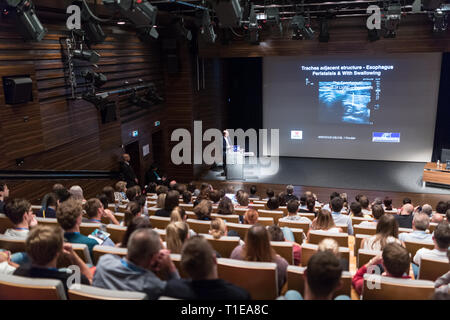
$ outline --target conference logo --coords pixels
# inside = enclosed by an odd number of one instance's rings
[[[245,131],[241,129],[228,129],[229,140],[232,146],[225,154],[227,165],[242,164],[259,165],[260,171],[260,175],[272,175],[277,173],[279,168],[279,129],[263,129],[257,130],[253,129],[249,129]],[[224,155],[223,152],[224,140],[222,131],[215,128],[208,129],[203,132],[203,128],[202,121],[194,121],[193,136],[189,130],[182,128],[175,129],[171,135],[171,142],[178,142],[171,150],[171,162],[176,165],[187,164],[205,164],[209,165],[222,163]],[[209,142],[204,148],[203,147],[203,142]],[[244,148],[247,144],[248,148]]]

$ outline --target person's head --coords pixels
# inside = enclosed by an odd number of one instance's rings
[[[387,243],[387,239],[391,236],[395,238],[398,238],[398,230],[399,228],[398,223],[394,216],[389,214],[390,215],[386,214],[381,216],[381,217],[378,221],[376,229],[376,241],[374,242],[380,242],[381,249],[383,249]]]
[[[275,194],[273,190],[271,189],[267,189],[266,192],[267,197],[270,198],[274,197]]]
[[[224,137],[228,137],[229,135],[229,134],[228,130],[223,130],[223,135]]]
[[[300,204],[301,206],[305,206],[306,205],[306,201],[308,196],[307,193],[303,193],[300,197]]]
[[[270,241],[275,241],[284,242],[285,240],[284,235],[282,230],[279,226],[274,224],[274,225],[269,226],[268,230],[270,238]]]
[[[436,213],[443,214],[445,214],[447,210],[447,203],[443,201],[439,201],[436,206]]]
[[[166,193],[162,193],[158,195],[156,203],[156,207],[159,208],[164,208],[165,204],[165,200],[167,195]]]
[[[295,200],[290,200],[287,204],[287,210],[290,216],[291,215],[296,215],[298,211],[299,205],[299,201]]]
[[[221,195],[220,191],[218,190],[214,190],[209,192],[209,199],[214,203],[218,203],[220,201]]]
[[[57,195],[54,193],[49,193],[44,196],[42,203],[43,210],[45,210],[49,207],[57,208],[57,200],[58,202]]]
[[[408,203],[404,205],[403,206],[400,213],[402,215],[411,215],[413,213],[414,209],[413,205]]]
[[[194,193],[197,188],[196,184],[194,182],[190,182],[187,186],[187,190],[192,193]]]
[[[316,218],[313,221],[311,225],[311,229],[316,230],[327,230],[331,228],[335,227],[335,225],[334,220],[330,211],[325,209],[321,209],[318,213]]]
[[[430,221],[430,219],[428,215],[423,213],[418,213],[414,215],[414,216],[412,224],[413,229],[422,231],[426,231],[428,229]]]
[[[114,204],[115,203],[115,199],[114,190],[111,186],[106,186],[102,189],[102,193],[106,195],[108,198],[108,203]]]
[[[383,201],[384,207],[385,205],[386,210],[392,210],[392,199],[390,197],[386,196]]]
[[[209,242],[203,237],[199,236],[195,236],[185,241],[181,251],[181,267],[189,276],[193,280],[198,280],[217,279],[217,262],[215,253]]]
[[[84,198],[83,191],[81,187],[77,185],[73,185],[69,190],[70,193],[73,199],[78,200],[84,200]]]
[[[5,181],[0,181],[0,199],[4,199],[8,197],[9,197],[9,190],[7,185]]]
[[[237,200],[240,206],[248,206],[249,202],[249,194],[245,192],[243,192]]]
[[[284,192],[280,192],[278,195],[279,206],[286,206],[286,193]]]
[[[152,227],[150,222],[148,218],[140,216],[137,216],[132,219],[128,225],[121,242],[121,246],[122,248],[126,248],[130,236],[135,230],[142,229],[151,229]]]
[[[166,226],[166,244],[168,249],[173,253],[181,253],[182,246],[184,242],[189,236],[189,226],[184,222],[179,221],[177,222],[173,222]]]
[[[310,212],[314,212],[315,210],[315,203],[316,201],[314,197],[312,196],[308,196],[306,200],[306,206],[308,211]]]
[[[406,197],[402,200],[403,205],[408,204],[412,204],[412,200],[410,198]]]
[[[24,224],[26,228],[30,226],[29,225],[33,219],[34,216],[31,205],[28,201],[24,199],[20,199],[16,198],[6,202],[4,209],[6,215],[13,224],[14,225],[19,225]]]
[[[212,209],[212,205],[210,201],[208,200],[203,200],[196,206],[195,206],[193,210],[199,220],[210,219],[211,217]]]
[[[269,210],[277,210],[279,207],[279,202],[278,197],[270,197],[267,202],[267,206]]]
[[[358,202],[352,202],[350,205],[350,210],[353,215],[353,216],[358,217],[362,217],[363,215],[361,210],[362,210],[361,204]]]
[[[150,182],[147,186],[146,191],[148,193],[156,193],[156,189],[158,185],[154,182]]]
[[[383,200],[381,198],[377,197],[378,198],[375,198],[371,205],[373,206],[374,205],[381,205],[383,204]]]
[[[170,218],[171,222],[184,221],[185,221],[187,217],[184,208],[177,206],[172,211],[170,215]]]
[[[166,187],[168,186],[162,185],[160,185],[156,187],[156,191],[155,189],[157,195],[159,196],[160,194],[164,194],[168,192],[170,190]]]
[[[231,200],[227,197],[223,197],[219,202],[217,212],[218,214],[227,215],[234,214],[234,206]]]
[[[331,251],[325,250],[327,251],[319,251],[312,256],[308,262],[307,268],[305,271],[306,282],[305,295],[311,295],[309,299],[324,299],[331,300],[334,292],[340,288],[341,284],[341,280],[342,268],[339,260]]]
[[[36,225],[29,233],[25,243],[26,248],[26,252],[34,265],[45,267],[51,263],[56,264],[56,260],[63,250],[63,233],[60,226]]]
[[[170,212],[177,206],[179,205],[179,195],[178,191],[174,190],[169,190],[166,196],[166,198],[164,204],[164,209]]]
[[[136,197],[140,195],[141,193],[141,189],[138,185],[131,187],[127,189],[126,194],[127,199],[130,201],[134,201]]]
[[[131,201],[127,204],[124,216],[124,224],[125,226],[129,226],[133,218],[138,217],[142,215],[143,208],[138,201]]]
[[[336,257],[340,258],[339,247],[339,245],[336,240],[335,240],[331,238],[324,238],[318,245],[318,251],[329,251],[333,253]]]
[[[187,204],[191,203],[192,199],[192,193],[190,191],[186,191],[182,193],[182,195],[183,203]]]
[[[256,195],[257,189],[256,185],[252,185],[250,188],[250,196],[253,197]]]
[[[87,201],[86,202],[83,207],[89,219],[93,219],[96,218],[100,219],[101,217],[104,213],[104,209],[103,205],[100,201],[100,200],[96,198],[92,198]]]
[[[210,234],[215,238],[213,239],[219,239],[223,236],[226,236],[227,232],[227,228],[225,222],[220,218],[216,218],[211,221],[209,233]]]
[[[272,262],[276,256],[275,251],[271,248],[269,234],[265,227],[261,225],[257,224],[252,226],[248,231],[245,238],[245,243],[243,253],[244,260],[251,261],[268,262]]]
[[[175,180],[171,180],[173,181],[170,181],[169,185],[169,189],[172,190],[176,190],[178,185],[177,186],[177,182]]]
[[[434,213],[431,218],[431,222],[435,223],[439,223],[445,220],[443,220],[443,215],[438,213]]]
[[[54,184],[52,187],[52,191],[53,193],[57,193],[57,190],[62,189],[66,189],[62,184],[58,183]]]
[[[288,195],[292,195],[294,191],[294,189],[293,185],[288,185],[286,188],[286,194]]]
[[[389,243],[384,246],[382,254],[383,264],[385,268],[387,273],[392,276],[399,278],[409,271],[410,265],[411,260],[410,259],[409,253],[406,248],[397,243]]]
[[[374,205],[372,208],[372,214],[374,217],[374,219],[379,220],[381,216],[383,216],[385,212],[382,206],[383,205]]]
[[[104,209],[108,209],[109,205],[109,201],[107,196],[104,194],[99,194],[101,195],[97,195],[96,197],[102,204]]]
[[[83,210],[81,202],[74,199],[69,199],[58,206],[56,213],[56,217],[59,224],[65,231],[72,230],[78,228],[81,223]]]
[[[128,162],[131,160],[130,155],[125,153],[125,154],[122,155],[122,159],[123,161]]]
[[[365,196],[364,195],[359,198],[359,202],[361,205],[362,209],[366,209],[366,211],[369,207],[369,199]]]
[[[63,187],[61,188],[57,187],[56,189],[54,186],[53,191],[53,193],[55,193],[57,197],[59,204],[66,201],[70,198],[72,198],[71,194],[67,189]]]
[[[433,235],[433,239],[438,249],[443,250],[447,250],[450,245],[450,226],[449,222],[445,221],[446,222],[442,222],[437,225]]]
[[[430,218],[433,212],[432,207],[432,206],[428,204],[424,204],[422,207],[422,209],[421,213],[427,214]]]
[[[115,190],[118,192],[126,192],[127,188],[126,187],[127,183],[124,181],[118,181],[115,185]]]
[[[253,225],[257,223],[258,221],[259,215],[256,209],[249,209],[245,212],[244,217],[244,224],[249,224]]]
[[[330,195],[330,201],[335,198],[338,197],[340,198],[340,193],[336,192],[332,192]]]
[[[159,235],[156,231],[146,228],[142,228],[134,231],[131,235],[128,241],[127,246],[127,260],[142,268],[151,270],[157,265],[158,261],[158,254],[162,248],[161,240]]]
[[[331,208],[333,212],[341,212],[341,211],[343,207],[344,202],[343,201],[340,197],[334,197],[331,201]]]

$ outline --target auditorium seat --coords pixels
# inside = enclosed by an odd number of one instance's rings
[[[154,215],[149,217],[149,220],[152,226],[152,227],[160,229],[165,229],[170,222],[170,218],[168,217],[164,217],[154,216]]]
[[[128,291],[116,290],[112,290],[95,287],[87,285],[82,285],[80,284],[76,286],[71,286],[68,291],[68,296],[69,300],[148,300],[146,293]]]
[[[34,214],[36,215],[40,212],[41,206],[39,205],[32,205],[31,208]]]
[[[305,217],[311,220],[311,223],[315,218],[315,217],[314,213],[298,213],[299,216],[304,217]]]
[[[373,250],[360,249],[358,250],[357,259],[357,267],[358,269],[367,263],[374,257],[378,254],[382,252],[381,251]]]
[[[283,211],[273,210],[266,210],[258,209],[259,218],[260,217],[272,217],[274,220],[275,224],[278,224],[278,220],[284,216],[284,215]]]
[[[187,219],[197,219],[197,216],[194,212],[190,211],[185,211],[185,213],[187,217]]]
[[[48,218],[36,217],[36,219],[39,225],[46,225],[55,226],[59,226],[58,222],[56,218]]]
[[[268,226],[270,226],[274,224],[274,219],[271,217],[259,217],[258,220],[258,224],[260,224],[267,227]]]
[[[241,215],[241,216],[245,215],[245,212],[248,211],[248,208],[234,208],[235,215],[236,214]]]
[[[294,265],[293,252],[293,244],[289,242],[277,241],[271,241],[270,243],[272,248],[274,249],[276,253],[282,257],[287,261],[289,265]]]
[[[434,294],[434,282],[426,280],[417,280],[398,278],[389,277],[371,274],[364,274],[364,284],[362,296],[362,300],[428,300]]]
[[[251,262],[240,260],[221,258],[218,259],[218,274],[219,278],[230,282],[238,286],[247,290],[250,294],[253,300],[272,300],[278,297],[277,271],[275,263],[259,262]]]
[[[422,248],[434,249],[434,243],[430,242],[426,242],[408,241],[404,241],[406,249],[407,249],[411,256],[411,260],[413,259],[417,251]]]
[[[72,243],[71,245],[76,254],[87,264],[93,265],[93,262],[90,255],[89,250],[86,244],[82,244]],[[60,255],[58,259],[58,268],[66,268],[72,264],[72,262],[63,255]]]
[[[189,226],[189,228],[193,230],[197,233],[202,233],[207,234],[209,233],[211,221],[198,220],[194,219],[187,219],[186,221]]]
[[[3,234],[7,229],[12,228],[14,227],[12,223],[9,219],[5,214],[0,213],[0,234]]]
[[[399,228],[399,233],[409,233],[413,232],[413,229],[409,228]]]
[[[351,217],[352,221],[352,225],[355,226],[353,225],[358,225],[362,222],[367,221],[373,221],[373,219],[366,218],[362,217]]]
[[[116,225],[112,224],[109,224],[108,223],[106,232],[110,233],[110,239],[116,244],[121,242],[125,233],[126,233],[127,227],[123,226]]]
[[[327,238],[331,238],[337,241],[339,246],[342,247],[348,247],[348,234],[344,233],[337,233],[329,232],[321,230],[311,230],[309,233],[309,242],[313,244],[319,244],[322,240]]]
[[[305,222],[291,221],[280,221],[279,224],[280,227],[285,227],[301,229],[305,232],[305,235],[308,231],[310,226],[310,224]]]
[[[190,204],[179,203],[179,206],[184,209],[187,210],[192,210],[194,206],[193,205],[192,203]]]
[[[120,222],[124,220],[124,218],[125,214],[120,212],[115,212],[117,213],[114,213],[115,218]]]
[[[286,206],[280,206],[278,209],[278,210],[283,212],[285,216],[288,215],[288,211]]]
[[[22,252],[26,252],[25,239],[17,239],[19,238],[4,235],[0,235],[0,249],[4,249],[10,251],[12,252],[10,253]]]
[[[226,223],[228,231],[235,230],[239,235],[242,240],[245,240],[246,232],[247,234],[248,229],[252,227],[252,225],[245,224],[231,223]]]
[[[248,206],[248,208],[252,208],[258,210],[262,209],[263,210],[265,209],[265,205],[264,204],[250,203]]]
[[[440,277],[447,273],[449,270],[449,260],[445,258],[446,259],[439,259],[427,257],[422,257],[420,261],[418,279],[425,280],[436,281]]]
[[[294,266],[288,266],[287,271],[287,278],[288,290],[296,290],[301,293],[304,298],[304,290],[306,278],[305,277],[304,272],[306,269],[306,267]],[[340,295],[345,295],[351,297],[352,275],[349,271],[343,271],[341,277],[342,283],[342,287],[334,294],[334,298]]]
[[[96,245],[93,249],[93,261],[95,265],[97,264],[99,259],[102,255],[109,254],[117,255],[123,257],[127,255],[127,250],[126,248],[122,248],[105,246]]]
[[[181,278],[185,278],[186,279],[190,278],[188,274],[181,268],[181,255],[179,254],[175,254],[171,253],[170,255],[171,259],[178,271]]]
[[[354,225],[353,227],[355,236],[356,235],[361,234],[367,235],[371,235],[371,236],[376,234],[376,226],[368,226]]]
[[[154,228],[156,229],[152,229],[159,234],[163,242],[164,241],[166,240],[166,233],[165,229],[163,230],[164,229],[160,229]]]
[[[357,257],[358,253],[358,251],[361,247],[362,240],[371,237],[371,235],[361,234],[355,234],[354,249],[354,256]]]
[[[304,243],[302,245],[301,266],[305,266],[306,267],[310,258],[318,251],[318,245],[316,244]],[[350,257],[350,253],[349,248],[345,247],[339,247],[339,252],[342,258],[348,261],[349,261]]]
[[[148,211],[149,216],[151,216],[155,215],[156,212],[162,208],[154,207],[150,207],[149,206]]]
[[[119,205],[117,211],[123,213],[127,212],[126,211],[126,209],[127,205]]]
[[[48,279],[40,279],[9,275],[0,274],[0,300],[65,300],[67,299],[62,282],[60,280]]]
[[[294,236],[295,242],[301,245],[306,240],[306,236],[303,230],[304,229],[296,228],[289,228],[292,232]]]
[[[429,230],[430,234],[434,232],[436,227],[437,227],[438,223],[430,222],[429,226]],[[450,224],[450,221],[449,222]]]
[[[393,214],[395,215],[399,212],[396,210],[385,210],[385,212],[384,210],[385,214]]]
[[[223,219],[226,222],[235,223],[239,223],[239,215],[222,215],[213,213],[211,216],[212,219],[219,218]]]
[[[101,224],[97,223],[81,223],[80,228],[80,233],[86,236],[88,236],[93,233],[96,229],[101,229]]]
[[[200,235],[205,237],[205,238],[220,255],[224,258],[229,258],[231,254],[231,253],[240,243],[240,238],[238,237],[232,237],[224,236],[219,239],[214,239],[214,237],[208,234],[202,234]]]
[[[336,224],[337,229],[338,228],[341,228],[342,229],[342,233],[348,233],[348,225],[346,224]]]

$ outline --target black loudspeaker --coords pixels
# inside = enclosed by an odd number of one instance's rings
[[[168,54],[167,57],[168,69],[168,73],[171,74],[178,73],[179,71],[178,60],[178,56],[175,54]]]
[[[441,152],[441,157],[440,161],[443,163],[445,163],[450,160],[450,149],[442,149]]]
[[[16,76],[14,77],[3,77],[3,84],[5,99],[5,103],[13,105],[26,103],[33,100],[32,93],[32,79],[27,76]]]

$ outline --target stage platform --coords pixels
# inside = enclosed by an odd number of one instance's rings
[[[299,186],[306,186],[351,189],[402,192],[439,194],[450,195],[450,189],[443,187],[422,186],[422,176],[425,163],[411,162],[381,161],[336,159],[280,157],[278,173],[272,174],[265,174],[266,169],[259,165],[244,165],[244,181],[273,184],[291,184]],[[227,181],[222,175],[223,170],[219,167],[208,171],[197,179],[205,180]]]

